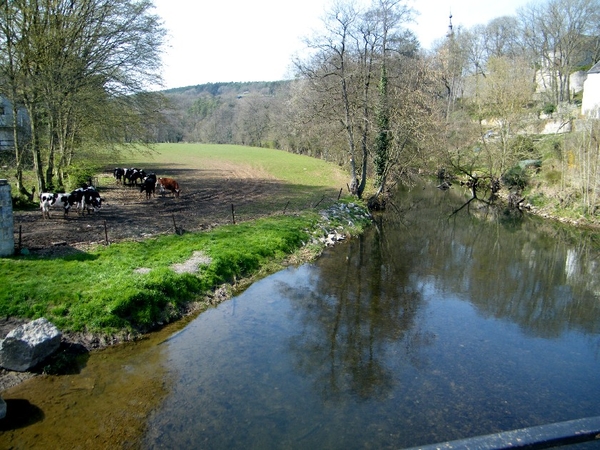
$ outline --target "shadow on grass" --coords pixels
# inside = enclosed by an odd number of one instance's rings
[[[99,257],[68,245],[56,245],[51,247],[39,249],[33,248],[26,248],[16,249],[14,258],[22,258],[52,260],[75,261],[91,261],[95,260]]]

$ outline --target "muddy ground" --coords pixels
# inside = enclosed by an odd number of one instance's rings
[[[84,249],[91,244],[102,244],[141,239],[155,235],[184,230],[188,231],[201,230],[224,224],[257,218],[279,208],[283,211],[286,205],[286,192],[290,190],[286,185],[251,171],[233,167],[221,167],[217,169],[193,170],[189,169],[169,170],[168,176],[177,179],[181,187],[181,195],[176,199],[170,192],[163,195],[158,193],[148,200],[138,186],[119,185],[109,171],[97,178],[98,189],[103,199],[101,210],[96,213],[79,216],[73,208],[66,217],[61,209],[52,209],[50,219],[44,219],[39,209],[14,212],[15,243],[17,250],[39,253],[59,253]],[[166,176],[159,171],[155,170],[157,176]]]

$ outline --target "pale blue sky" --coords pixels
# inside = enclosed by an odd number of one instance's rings
[[[164,76],[166,88],[170,88],[214,82],[245,81],[274,81],[290,78],[289,68],[292,55],[303,48],[301,38],[310,35],[311,31],[319,27],[324,12],[330,4],[330,0],[169,0],[154,0],[156,7],[155,12],[161,16],[169,33],[169,46],[164,58]],[[496,17],[515,14],[518,7],[528,4],[530,0],[507,0],[492,2],[477,0],[421,0],[408,3],[419,12],[412,27],[425,48],[429,48],[432,42],[443,37],[447,30],[449,13],[452,12],[454,25],[468,27],[478,24],[484,24]]]

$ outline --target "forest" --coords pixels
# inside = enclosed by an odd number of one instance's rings
[[[144,87],[161,76],[157,61],[165,31],[150,10],[151,2],[123,0],[50,1],[47,8],[31,9],[32,0],[20,0],[3,5],[0,20],[2,94],[15,105],[23,105],[31,119],[26,132],[16,137],[12,160],[19,173],[31,165],[36,175],[38,190],[67,186],[71,174],[116,157],[125,146],[150,145],[154,142],[190,142],[235,144],[274,148],[332,161],[348,170],[348,191],[360,198],[367,196],[383,207],[386,193],[398,183],[423,173],[437,176],[449,186],[464,184],[476,195],[501,193],[516,202],[594,221],[599,214],[599,119],[582,114],[583,80],[600,58],[600,0],[549,0],[526,4],[513,16],[499,17],[471,28],[454,27],[450,17],[446,36],[425,51],[407,26],[416,18],[405,0],[374,0],[367,8],[348,1],[335,2],[323,17],[323,28],[306,39],[306,53],[294,60],[295,78],[273,82],[222,82],[151,92]],[[105,13],[104,2],[120,8],[122,20]],[[55,32],[43,34],[34,25],[42,22]],[[18,179],[19,193],[29,194]]]

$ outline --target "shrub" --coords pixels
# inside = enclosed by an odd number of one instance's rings
[[[549,115],[554,114],[552,113],[556,112],[556,105],[555,105],[551,103],[547,103],[543,105],[542,111],[543,113]]]
[[[541,207],[546,205],[547,201],[547,200],[544,194],[540,192],[529,196],[528,199],[530,204],[536,207]]]
[[[33,206],[37,204],[35,195],[33,201],[30,200],[27,196],[23,194],[17,193],[18,194],[12,196],[12,203],[13,209],[26,209]],[[37,199],[39,200],[39,196]]]
[[[514,166],[502,175],[502,183],[510,189],[515,189],[523,190],[527,185],[527,180],[528,176],[525,170],[518,166]]]
[[[561,172],[557,170],[550,170],[544,173],[544,178],[549,184],[554,185],[558,184],[561,180]]]
[[[530,155],[535,152],[535,145],[533,139],[529,136],[518,135],[510,142],[511,151],[516,154],[521,155],[525,157],[531,157]]]
[[[68,190],[73,190],[78,188],[86,184],[91,184],[91,180],[101,171],[101,167],[88,163],[82,162],[80,163],[75,163],[70,166],[68,170]]]

